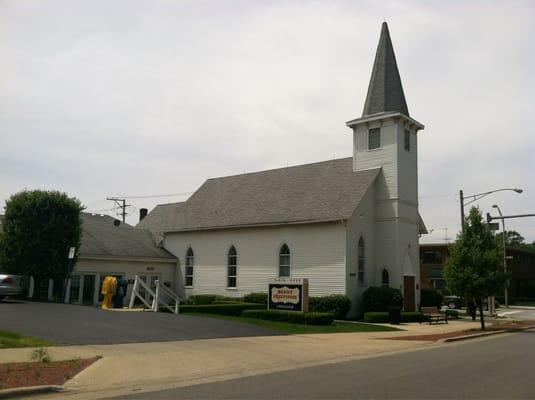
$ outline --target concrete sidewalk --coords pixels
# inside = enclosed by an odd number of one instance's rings
[[[63,386],[73,392],[63,394],[61,398],[94,398],[143,391],[177,387],[285,370],[368,357],[418,348],[431,343],[423,341],[385,340],[397,337],[454,332],[479,327],[479,322],[453,321],[448,324],[433,325],[423,324],[404,324],[400,326],[405,331],[362,333],[317,334],[215,339],[168,342],[109,345],[68,346],[47,348],[52,360],[83,358],[99,355],[104,357]],[[32,349],[0,349],[0,362],[28,361]]]

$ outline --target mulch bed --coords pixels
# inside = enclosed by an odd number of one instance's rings
[[[508,332],[515,332],[535,327],[535,321],[520,321],[516,322],[510,322],[499,324],[497,324],[487,327],[485,331],[477,329],[443,333],[425,335],[405,336],[393,337],[384,339],[392,340],[427,341],[437,341],[443,339],[454,337],[472,335],[478,334],[483,332],[488,332],[505,330]]]
[[[39,362],[6,363],[0,364],[0,389],[46,385],[62,385],[67,381],[96,361],[98,357],[87,359],[77,359],[65,361]]]

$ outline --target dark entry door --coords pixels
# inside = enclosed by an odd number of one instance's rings
[[[415,311],[415,280],[414,276],[404,276],[404,311]]]
[[[93,274],[88,274],[83,276],[83,286],[82,303],[84,304],[88,304],[92,305],[93,303],[94,294],[95,280],[95,275]]]

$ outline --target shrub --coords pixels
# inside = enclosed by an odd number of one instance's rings
[[[401,315],[401,321],[404,322],[420,322],[422,319],[422,314],[419,312],[402,312]]]
[[[431,307],[436,306],[434,307],[440,308],[442,304],[443,298],[443,297],[440,293],[435,290],[431,289],[421,289],[421,306],[424,307]]]
[[[366,312],[364,315],[364,322],[373,323],[388,323],[390,318],[388,312]],[[401,312],[401,322],[421,322],[421,312]]]
[[[204,294],[200,295],[196,295],[190,296],[181,304],[188,305],[205,305],[214,304],[233,303],[240,302],[240,299],[236,298],[222,296],[218,295],[208,294]]]
[[[265,308],[267,308],[268,296],[268,294],[264,292],[254,292],[248,294],[244,296],[243,300],[248,303],[263,304]]]
[[[244,310],[251,310],[258,309],[264,307],[260,304],[246,303],[225,303],[221,304],[214,304],[192,305],[181,305],[179,309],[181,313],[187,313],[191,312],[206,313],[235,316],[240,316]]]
[[[387,312],[365,312],[364,315],[364,322],[373,323],[388,323],[389,321],[389,313]]]
[[[455,310],[447,309],[446,312],[445,312],[448,317],[449,318],[454,319],[458,319],[459,317],[459,312]]]
[[[253,318],[292,323],[300,324],[319,325],[331,325],[334,319],[334,315],[332,313],[310,312],[306,313],[274,310],[247,310],[242,312],[242,317],[247,318]]]
[[[349,311],[351,304],[351,300],[347,296],[343,295],[328,295],[330,296],[310,297],[309,300],[309,310],[312,312],[325,312],[332,313],[336,319],[344,319]]]
[[[387,312],[390,306],[403,306],[403,298],[399,289],[384,287],[370,287],[363,293],[364,312]]]

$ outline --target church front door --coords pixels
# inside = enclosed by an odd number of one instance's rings
[[[403,283],[404,289],[404,311],[415,311],[415,276],[404,276],[404,285]]]

